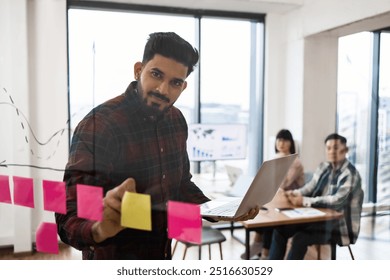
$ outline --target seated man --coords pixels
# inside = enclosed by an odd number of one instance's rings
[[[344,213],[344,217],[337,221],[333,221],[283,226],[274,230],[272,238],[272,244],[270,250],[270,259],[283,259],[285,255],[286,251],[287,240],[292,237],[292,245],[286,259],[303,259],[309,245],[327,243],[331,238],[332,232],[336,232],[339,237],[337,241],[340,245],[347,245],[350,243],[349,230],[351,222],[345,211],[349,206],[353,193],[357,190],[361,190],[361,179],[359,173],[353,165],[347,160],[346,155],[348,151],[347,142],[346,138],[340,135],[334,133],[329,135],[325,140],[325,144],[327,161],[320,164],[310,181],[300,189],[285,192],[288,199],[295,206],[331,208]]]

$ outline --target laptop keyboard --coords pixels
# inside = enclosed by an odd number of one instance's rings
[[[235,200],[225,204],[209,210],[210,211],[207,211],[203,214],[210,214],[218,216],[234,216],[235,212],[236,214],[237,209],[241,202],[241,199],[237,200]]]

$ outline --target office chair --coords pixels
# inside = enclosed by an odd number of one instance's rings
[[[352,250],[350,245],[355,244],[357,240],[360,230],[360,222],[361,218],[363,201],[364,197],[364,193],[360,186],[354,189],[351,193],[349,203],[345,209],[344,207],[344,213],[348,227],[348,234],[349,242],[345,244],[340,244],[341,243],[336,241],[339,240],[340,233],[334,231],[331,238],[327,244],[331,244],[331,250],[332,254],[331,259],[334,260],[336,259],[336,245],[343,246],[347,246],[349,250],[352,260],[355,260]],[[318,259],[320,259],[320,246],[317,247],[318,253]],[[352,223],[354,220],[355,224]]]
[[[172,257],[173,256],[177,246],[178,242],[183,243],[185,247],[183,255],[183,260],[185,259],[187,251],[188,248],[194,246],[198,246],[198,259],[201,260],[201,250],[203,245],[208,245],[209,257],[210,261],[211,259],[211,245],[214,244],[219,243],[220,255],[221,260],[223,259],[222,248],[222,242],[226,241],[226,237],[218,230],[210,227],[203,227],[202,230],[202,236],[201,243],[199,244],[195,243],[176,240],[172,253]]]
[[[336,259],[336,243],[335,243],[332,242],[328,244],[331,246],[331,259],[334,260]],[[315,245],[317,252],[317,260],[321,260],[321,245],[327,245],[325,244],[317,244]],[[351,245],[347,245],[352,260],[355,260],[351,247]]]

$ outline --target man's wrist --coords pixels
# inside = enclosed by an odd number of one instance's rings
[[[105,240],[106,238],[102,232],[101,227],[101,223],[99,222],[97,222],[93,224],[91,229],[92,235],[93,240],[97,243],[99,243]]]

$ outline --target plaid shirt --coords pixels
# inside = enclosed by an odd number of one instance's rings
[[[145,115],[136,88],[137,82],[132,82],[125,93],[102,104],[91,111],[79,124],[75,130],[70,150],[70,154],[64,177],[67,187],[67,215],[56,214],[57,229],[62,241],[78,249],[83,251],[83,259],[159,259],[170,258],[170,241],[167,237],[167,227],[166,204],[168,200],[180,201],[199,204],[209,200],[191,180],[190,167],[186,147],[188,132],[187,124],[182,114],[177,108],[173,107],[160,119]],[[92,240],[91,229],[94,221],[83,219],[77,217],[76,184],[85,184],[103,187],[104,194],[109,190],[117,186],[130,177],[135,179],[137,193],[150,194],[152,205],[152,231],[144,231],[127,228],[115,236],[97,244]]]
[[[351,214],[351,201],[356,191],[361,190],[361,178],[359,173],[355,167],[347,160],[345,160],[341,167],[333,172],[332,165],[328,162],[321,163],[313,175],[313,179],[300,189],[294,191],[303,194],[303,205],[308,206],[327,208],[331,208],[343,213],[344,215],[338,222],[338,229],[336,230],[338,237],[337,241],[339,245],[347,245],[351,243],[350,236],[352,229],[348,229],[348,227],[354,227],[354,224],[360,223],[360,215]]]

